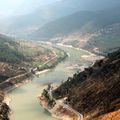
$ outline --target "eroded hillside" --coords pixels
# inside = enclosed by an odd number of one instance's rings
[[[87,120],[102,119],[101,116],[107,115],[110,112],[112,112],[120,109],[120,103],[119,105],[120,99],[119,100],[120,94],[120,53],[120,49],[118,50],[108,54],[104,59],[98,61],[91,67],[87,68],[82,72],[75,74],[74,74],[72,78],[68,78],[68,80],[55,90],[53,92],[53,96],[57,99],[67,97],[66,103],[79,112],[85,116],[83,117]]]

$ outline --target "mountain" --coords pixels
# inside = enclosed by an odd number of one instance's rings
[[[30,72],[30,69],[36,68],[36,67],[40,70],[41,70],[53,67],[62,59],[64,59],[66,56],[66,52],[64,55],[63,51],[57,50],[59,49],[48,47],[50,48],[43,46],[45,45],[39,44],[38,43],[38,42],[29,41],[21,40],[14,40],[14,39],[4,35],[0,34],[0,83],[4,81],[9,78],[21,75],[22,74],[28,73],[28,77]],[[49,64],[42,64],[46,61],[50,61]],[[3,85],[0,86],[1,90],[3,88],[4,90],[5,86]],[[53,58],[56,58],[52,62],[52,64],[50,60]],[[63,54],[58,54],[57,52],[59,52]],[[58,57],[56,57],[56,55],[57,53],[58,55]],[[57,51],[55,55],[55,53],[54,51]],[[40,65],[41,65],[41,67],[37,67]]]
[[[109,115],[109,113],[114,112],[114,114],[118,110],[120,110],[120,98],[119,100],[120,94],[120,49],[117,49],[113,51],[109,51],[109,53],[105,58],[95,62],[94,65],[88,68],[85,68],[85,70],[79,73],[74,74],[73,77],[68,78],[68,80],[60,85],[59,87],[54,90],[53,91],[53,95],[55,98],[56,99],[66,98],[68,99],[64,102],[67,104],[77,111],[83,115],[85,120],[102,120],[101,118],[105,116]],[[112,118],[114,120],[118,120],[116,119]]]
[[[75,7],[75,4],[71,4],[70,6],[69,1],[66,1],[64,4],[64,1],[57,1],[55,2],[54,2],[50,4],[46,4],[41,6],[40,4],[40,7],[38,3],[38,6],[37,4],[38,8],[34,10],[30,13],[22,15],[8,17],[8,18],[3,19],[3,23],[2,21],[1,24],[5,24],[5,28],[7,28],[3,31],[7,32],[6,31],[10,33],[16,35],[17,33],[20,37],[23,33],[24,35],[24,32],[28,33],[37,29],[47,23],[51,21],[67,15],[71,15],[70,14],[79,10],[78,7]],[[7,23],[7,27],[6,25]],[[18,11],[19,13],[19,10]]]
[[[33,34],[34,38],[49,38],[58,37],[69,34],[76,32],[89,32],[91,33],[96,31],[107,26],[115,23],[119,23],[120,21],[120,14],[119,12],[120,8],[118,7],[116,8],[109,9],[98,11],[80,11],[69,16],[64,17],[51,22],[45,25],[38,30],[34,33]]]
[[[109,50],[110,49],[117,48],[115,47],[120,47],[119,44],[120,46],[120,33],[119,35],[120,31],[120,23],[115,23],[117,24],[113,24],[99,30],[100,31],[95,32],[93,36],[89,39],[89,42],[83,47],[87,48],[94,49],[104,52]]]
[[[58,42],[62,42],[62,43],[67,45],[71,45],[78,48],[82,48],[88,50],[97,54],[104,54],[102,53],[106,54],[106,51],[109,51],[111,49],[118,48],[120,44],[120,24],[119,22],[114,24],[108,25],[99,29],[94,32],[88,33],[89,32],[84,33],[80,32],[72,33],[68,35],[66,35],[56,38],[51,39],[51,41]]]
[[[28,36],[25,34],[28,34],[32,32],[50,22],[55,20],[72,14],[79,11],[93,11],[106,9],[120,5],[120,1],[106,0],[100,0],[102,1],[97,0],[97,2],[95,2],[95,0],[59,0],[54,1],[56,2],[51,2],[48,0],[48,2],[44,5],[38,1],[36,2],[39,4],[33,5],[34,10],[32,12],[30,5],[34,2],[31,0],[30,3],[28,4],[28,3],[25,2],[26,6],[25,8],[23,4],[21,7],[23,7],[23,11],[31,11],[30,13],[22,15],[14,16],[14,15],[10,17],[3,20],[2,25],[5,24],[3,25],[9,24],[3,29],[5,29],[4,32],[7,32],[15,35],[22,36]],[[20,13],[20,11],[19,9],[14,12],[18,13],[16,12]],[[50,4],[47,4],[48,3]]]
[[[26,66],[25,63],[27,60],[23,53],[19,50],[19,43],[15,42],[14,39],[2,34],[0,34],[0,82],[1,82],[9,78],[9,77],[18,76],[16,75],[24,73],[28,70],[26,69],[20,69],[23,65],[24,67]]]
[[[23,60],[25,60],[24,56],[22,55],[23,54],[18,51],[18,44],[17,43],[13,41],[13,39],[4,35],[0,34],[0,62],[16,63],[18,63],[22,61]]]

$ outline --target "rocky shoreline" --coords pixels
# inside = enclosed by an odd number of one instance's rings
[[[42,96],[38,96],[38,100],[40,103],[40,105],[50,113],[52,117],[60,120],[78,120],[78,116],[75,114],[77,113],[75,113],[71,110],[65,107],[63,101],[64,100],[58,101],[56,101],[56,103],[54,107],[52,108],[48,107],[48,103],[44,97]]]

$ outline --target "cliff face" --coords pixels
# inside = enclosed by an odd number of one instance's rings
[[[53,96],[57,99],[65,97],[67,97],[67,101],[66,102],[73,108],[80,112],[80,113],[84,115],[84,118],[88,120],[91,119],[93,120],[107,113],[115,111],[119,109],[120,107],[120,91],[120,49],[116,51],[108,54],[109,55],[105,58],[96,62],[93,66],[84,70],[83,72],[75,74],[73,77],[74,78],[68,78],[68,80],[55,90],[53,92]]]

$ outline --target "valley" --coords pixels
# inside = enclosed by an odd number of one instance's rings
[[[60,62],[66,58],[67,56],[67,54],[63,51],[57,48],[51,46],[47,47],[41,43],[38,44],[34,42],[30,41],[30,42],[23,40],[17,41],[17,42],[13,40],[13,39],[3,35],[1,35],[0,40],[1,41],[0,50],[1,57],[0,58],[0,83],[1,81],[0,86],[1,90],[3,90],[8,89],[12,87],[14,88],[17,83],[21,83],[25,81],[23,80],[32,77],[32,74],[36,74],[37,70],[39,72],[45,70],[53,68]]]
[[[68,69],[68,67],[72,65],[81,63],[80,66],[88,66],[92,63],[81,58],[83,54],[84,55],[90,55],[86,52],[81,50],[77,50],[73,48],[57,46],[55,46],[61,49],[70,54],[70,56],[66,58],[66,60],[60,63],[53,69],[48,72],[44,73],[39,75],[39,77],[34,77],[32,81],[27,84],[20,87],[16,89],[8,94],[11,99],[11,103],[10,105],[13,112],[12,116],[11,116],[13,120],[23,120],[27,118],[27,119],[32,120],[37,120],[40,118],[44,120],[50,119],[48,120],[55,120],[42,108],[43,107],[39,105],[39,100],[38,102],[37,97],[41,92],[42,94],[42,90],[46,87],[44,85],[46,84],[53,83],[57,85],[62,84],[60,83],[68,78],[66,77],[72,76],[73,73],[77,71],[77,69]],[[19,98],[23,97],[26,99],[21,99]],[[82,59],[77,59],[80,58]],[[27,96],[29,97],[24,97]]]
[[[0,2],[0,78],[0,120],[73,120],[120,120],[120,46],[120,0],[4,0]]]

